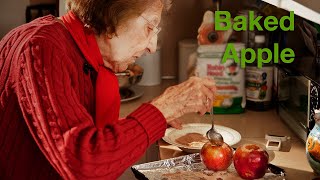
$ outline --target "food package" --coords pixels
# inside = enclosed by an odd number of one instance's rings
[[[244,112],[245,104],[246,100],[245,93],[245,71],[240,67],[240,63],[236,63],[233,59],[227,59],[225,63],[221,63],[224,52],[226,48],[226,44],[219,44],[213,45],[199,46],[197,58],[195,71],[195,75],[201,77],[213,77],[216,83],[217,89],[215,96],[215,100],[213,104],[214,112],[216,114],[235,114]],[[234,46],[237,52],[241,52],[241,49],[245,48],[245,45],[241,43],[234,43]],[[240,56],[240,53],[237,55]]]
[[[228,42],[232,39],[232,36],[234,32],[232,28],[226,31],[216,31],[215,28],[214,17],[214,13],[211,11],[206,11],[204,14],[202,22],[199,28],[198,27],[198,32],[197,39],[199,47],[211,47],[207,45],[224,44]],[[195,76],[195,69],[197,58],[197,53],[196,51],[190,55],[188,59],[187,70],[187,75],[188,77]],[[223,22],[222,24],[221,22],[221,26],[224,26]]]

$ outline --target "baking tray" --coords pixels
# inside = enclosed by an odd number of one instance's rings
[[[132,166],[131,169],[135,176],[139,180],[169,180],[166,175],[171,174],[180,173],[184,173],[186,174],[190,172],[190,174],[195,173],[193,172],[199,173],[203,173],[209,179],[219,179],[223,180],[230,179],[235,179],[235,177],[242,179],[238,176],[232,162],[232,164],[226,171],[222,171],[216,172],[209,170],[207,170],[201,161],[199,153],[194,153],[196,154],[191,154],[174,158],[163,160],[147,163]],[[285,179],[285,172],[283,169],[269,163],[267,172],[261,180],[281,180]],[[200,178],[195,176],[191,176],[187,178],[181,176],[177,179],[198,179],[204,180],[207,178]]]

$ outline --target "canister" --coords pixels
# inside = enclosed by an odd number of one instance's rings
[[[196,69],[196,75],[200,77],[211,77],[215,79],[217,90],[215,94],[215,100],[213,104],[214,114],[235,114],[244,112],[245,105],[246,101],[245,94],[245,71],[240,66],[240,62],[237,63],[234,59],[228,59],[224,62],[222,62],[222,58],[225,52],[226,46],[228,44],[219,44],[213,45],[199,46],[198,51],[197,49],[198,55]],[[240,50],[246,47],[243,43],[233,43],[234,46],[237,52],[237,55],[241,60],[240,55]]]

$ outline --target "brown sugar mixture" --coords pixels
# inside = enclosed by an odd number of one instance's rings
[[[191,146],[195,145],[197,146],[199,144],[203,144],[207,142],[208,141],[207,138],[205,138],[202,134],[198,133],[187,133],[187,134],[176,139],[175,141],[180,144],[186,146]]]

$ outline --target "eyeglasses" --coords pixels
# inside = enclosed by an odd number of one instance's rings
[[[153,32],[152,36],[157,36],[155,35],[159,34],[160,30],[161,32],[161,27],[155,25],[148,20],[148,19],[141,15],[141,16],[144,20],[148,22],[148,25],[149,23],[152,27],[152,32]]]

